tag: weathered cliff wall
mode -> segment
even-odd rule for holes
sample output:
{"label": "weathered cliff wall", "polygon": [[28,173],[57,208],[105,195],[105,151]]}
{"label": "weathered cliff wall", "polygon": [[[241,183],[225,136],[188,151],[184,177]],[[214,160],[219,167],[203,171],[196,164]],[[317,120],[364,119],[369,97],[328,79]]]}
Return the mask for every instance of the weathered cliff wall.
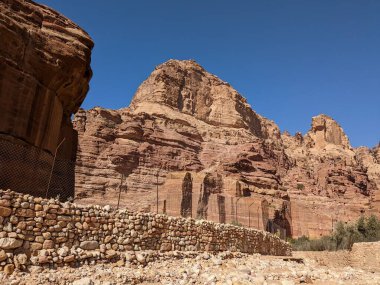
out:
{"label": "weathered cliff wall", "polygon": [[[299,133],[293,136],[285,132],[281,134],[276,124],[254,112],[243,97],[227,83],[208,72],[193,60],[170,60],[157,67],[138,89],[129,108],[110,110],[98,107],[87,111],[79,110],[73,122],[79,134],[78,161],[76,171],[76,198],[78,203],[116,203],[121,188],[121,205],[146,211],[156,211],[172,215],[198,217],[224,223],[237,222],[260,229],[280,230],[285,235],[318,237],[330,233],[338,220],[354,221],[361,215],[380,214],[380,166],[377,151],[366,148],[355,149],[351,147],[343,128],[333,119],[325,115],[314,116],[310,130],[304,135]],[[188,172],[191,178],[185,178]]]}
{"label": "weathered cliff wall", "polygon": [[6,0],[0,2],[0,103],[1,107],[0,120],[0,187],[38,194],[45,193],[48,184],[48,180],[53,161],[53,156],[60,142],[65,139],[58,153],[59,162],[55,174],[64,177],[66,190],[73,192],[74,178],[74,164],[77,146],[77,132],[72,128],[71,115],[76,112],[83,101],[89,88],[89,81],[92,75],[90,64],[90,57],[93,43],[88,34],[71,21],[48,7],[40,5],[28,0]]}

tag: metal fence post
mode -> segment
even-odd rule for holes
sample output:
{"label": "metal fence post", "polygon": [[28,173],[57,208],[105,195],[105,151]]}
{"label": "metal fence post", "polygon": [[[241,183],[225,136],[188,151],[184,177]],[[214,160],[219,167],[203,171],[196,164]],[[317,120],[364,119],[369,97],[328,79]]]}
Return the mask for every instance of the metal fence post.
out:
{"label": "metal fence post", "polygon": [[54,158],[53,157],[53,162],[50,174],[48,183],[46,191],[45,198],[47,198],[49,189],[50,187],[51,182],[54,169],[56,158],[58,150],[65,140],[67,138],[63,138],[59,145],[57,147],[55,151]]}
{"label": "metal fence post", "polygon": [[119,194],[118,198],[117,209],[119,209],[121,195],[122,185],[124,178],[124,174],[121,174],[121,179],[119,187]]}
{"label": "metal fence post", "polygon": [[238,201],[243,197],[238,197],[235,203],[235,219],[236,223],[238,223],[237,212],[237,207]]}
{"label": "metal fence post", "polygon": [[255,201],[251,203],[248,208],[249,212],[249,227],[251,227],[250,214],[250,208],[255,202]]}
{"label": "metal fence post", "polygon": [[257,229],[259,229],[260,216],[259,213],[259,206],[258,204],[257,211],[257,218],[258,220],[257,225]]}
{"label": "metal fence post", "polygon": [[158,188],[158,181],[159,171],[157,171],[156,178],[156,212],[158,215],[158,203],[159,199]]}

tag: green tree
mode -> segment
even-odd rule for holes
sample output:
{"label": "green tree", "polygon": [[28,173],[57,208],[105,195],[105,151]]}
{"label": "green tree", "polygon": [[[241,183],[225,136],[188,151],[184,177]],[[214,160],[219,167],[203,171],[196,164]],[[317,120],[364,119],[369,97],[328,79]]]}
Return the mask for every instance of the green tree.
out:
{"label": "green tree", "polygon": [[346,230],[343,222],[339,221],[336,225],[336,228],[334,234],[334,239],[336,243],[336,249],[342,249],[343,244],[346,234]]}
{"label": "green tree", "polygon": [[362,236],[360,232],[358,230],[356,226],[352,224],[352,225],[347,226],[346,231],[346,242],[344,246],[344,248],[351,249],[353,244],[362,240]]}
{"label": "green tree", "polygon": [[351,249],[353,244],[357,242],[371,242],[380,240],[380,219],[373,215],[367,218],[361,217],[354,223],[346,224],[340,221],[336,225],[335,229],[331,235],[323,236],[318,239],[310,239],[307,237],[303,236],[297,239],[292,239],[288,242],[292,243],[293,250],[310,250],[314,251]]}
{"label": "green tree", "polygon": [[359,233],[364,236],[366,235],[366,221],[364,217],[365,216],[361,216],[358,220],[356,226]]}
{"label": "green tree", "polygon": [[366,237],[368,241],[375,241],[379,239],[380,237],[380,222],[378,218],[374,215],[372,215],[368,218],[366,226]]}

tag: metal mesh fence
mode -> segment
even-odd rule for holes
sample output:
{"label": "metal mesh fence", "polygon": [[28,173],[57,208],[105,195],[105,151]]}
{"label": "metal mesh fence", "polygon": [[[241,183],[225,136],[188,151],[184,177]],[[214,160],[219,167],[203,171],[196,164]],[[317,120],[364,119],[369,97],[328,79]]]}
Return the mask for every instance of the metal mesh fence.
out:
{"label": "metal mesh fence", "polygon": [[287,238],[287,234],[286,229],[282,227],[276,223],[272,220],[268,220],[267,226],[266,230],[271,233],[274,234],[278,235],[281,239],[285,239]]}
{"label": "metal mesh fence", "polygon": [[62,200],[67,200],[74,197],[75,187],[75,162],[68,160],[60,159],[56,159],[54,165],[52,176],[50,184],[48,191],[48,197],[58,197]]}
{"label": "metal mesh fence", "polygon": [[[75,194],[75,162],[68,160],[58,158],[51,154],[36,147],[26,144],[22,145],[18,143],[0,139],[0,189],[11,189],[15,191],[41,197],[59,197],[61,201],[71,200],[77,202],[86,197],[81,197],[80,193]],[[96,204],[106,204],[118,207],[125,207],[124,202],[130,201],[133,197],[133,193],[127,192],[126,177],[121,175],[119,184],[113,190],[111,196],[110,191],[105,191],[93,189],[82,193],[87,197],[107,195],[104,199],[96,199]],[[214,217],[217,222],[226,223],[227,219],[232,221],[237,219],[236,206],[236,201],[231,196],[231,201],[227,201],[225,196],[218,195],[213,195],[210,200],[215,199],[214,203],[209,203],[207,211],[211,214],[218,213],[218,217]],[[169,193],[164,197],[154,196],[150,204],[150,211],[157,211],[156,205],[159,205],[159,212],[165,213],[168,206],[171,210],[181,208],[181,201],[183,193],[180,188],[177,194],[173,193]],[[286,238],[286,230],[270,219],[266,227],[267,231],[277,234],[282,238]],[[192,209],[184,216],[192,216],[196,219],[196,206],[199,199],[199,193],[195,192],[192,196]],[[91,200],[85,201],[91,204]],[[179,212],[170,214],[182,214]]]}
{"label": "metal mesh fence", "polygon": [[24,143],[24,145],[6,140],[0,140],[0,189],[11,189],[18,192],[31,194],[35,196],[46,197],[57,197],[58,195],[63,199],[74,196],[75,163],[69,160],[59,159],[54,159],[53,155],[36,147]]}

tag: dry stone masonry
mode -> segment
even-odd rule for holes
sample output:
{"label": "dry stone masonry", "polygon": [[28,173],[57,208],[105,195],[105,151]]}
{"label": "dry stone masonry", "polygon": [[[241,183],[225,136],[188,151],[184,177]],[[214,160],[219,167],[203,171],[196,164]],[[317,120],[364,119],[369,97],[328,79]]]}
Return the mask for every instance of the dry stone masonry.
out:
{"label": "dry stone masonry", "polygon": [[165,252],[170,251],[204,251],[217,252],[224,251],[278,255],[287,255],[291,253],[290,247],[287,243],[275,236],[265,232],[226,224],[219,224],[207,221],[172,217],[147,213],[136,213],[125,210],[114,210],[110,207],[93,206],[81,207],[68,202],[62,203],[53,199],[48,200],[14,192],[0,190],[0,269],[10,274],[16,268],[23,270],[29,265],[49,265],[53,266],[91,264],[101,261],[122,261],[136,262],[142,264],[146,261],[146,255],[139,252],[150,250]]}

